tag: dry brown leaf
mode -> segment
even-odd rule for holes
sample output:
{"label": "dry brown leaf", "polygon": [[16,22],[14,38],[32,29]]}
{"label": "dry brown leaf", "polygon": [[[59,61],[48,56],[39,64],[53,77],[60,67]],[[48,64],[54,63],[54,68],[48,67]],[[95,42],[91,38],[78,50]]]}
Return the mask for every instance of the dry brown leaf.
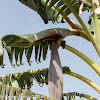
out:
{"label": "dry brown leaf", "polygon": [[96,8],[95,11],[96,14],[100,15],[100,6]]}
{"label": "dry brown leaf", "polygon": [[[95,12],[96,14],[100,14],[100,8],[99,4],[100,6],[100,1],[98,0],[92,0],[93,7],[92,8],[92,13]],[[96,5],[96,9],[95,7]]]}
{"label": "dry brown leaf", "polygon": [[82,0],[82,2],[79,9],[79,14],[81,14],[82,13],[83,5],[86,0]]}

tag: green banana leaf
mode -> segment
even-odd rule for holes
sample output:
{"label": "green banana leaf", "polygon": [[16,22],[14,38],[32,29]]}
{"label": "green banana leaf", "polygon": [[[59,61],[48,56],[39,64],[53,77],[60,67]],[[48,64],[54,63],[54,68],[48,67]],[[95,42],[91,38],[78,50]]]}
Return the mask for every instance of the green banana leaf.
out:
{"label": "green banana leaf", "polygon": [[[88,38],[85,34],[81,34],[81,30],[72,30],[61,28],[55,28],[53,29],[49,29],[39,32],[35,34],[31,34],[17,35],[7,35],[1,38],[0,46],[1,50],[0,55],[0,63],[1,67],[4,67],[3,60],[3,47],[5,48],[8,54],[9,59],[11,64],[13,67],[18,66],[23,64],[22,61],[23,56],[24,52],[27,59],[28,64],[31,65],[31,57],[33,53],[34,52],[35,52],[34,55],[35,60],[37,63],[42,61],[41,60],[41,59],[45,60],[47,56],[48,51],[49,47],[51,51],[52,44],[56,41],[61,37],[66,37],[72,35],[80,36],[88,40]],[[13,60],[15,57],[15,63]],[[36,51],[33,51],[33,49],[34,47],[35,48],[34,50]]]}
{"label": "green banana leaf", "polygon": [[56,28],[52,29],[49,29],[39,32],[35,34],[30,34],[18,35],[20,36],[16,35],[7,35],[3,37],[2,37],[1,41],[4,42],[5,47],[6,46],[17,47],[27,47],[25,48],[32,46],[34,44],[36,43],[34,42],[38,42],[42,40],[49,40],[47,39],[51,40],[49,39],[53,40],[51,39],[55,40],[60,37],[62,37],[60,36],[65,37],[70,35],[75,34],[75,32],[68,29],[60,28]]}
{"label": "green banana leaf", "polygon": [[[64,18],[70,14],[71,14],[71,11],[67,8],[69,7],[65,7],[67,6],[63,3],[63,0],[19,0],[20,2],[32,9],[38,13],[44,21],[46,25],[50,19],[53,23],[54,22],[60,19]],[[79,7],[82,1],[83,0],[69,0],[69,1],[71,4],[75,9],[78,14],[79,12]],[[83,11],[89,10],[91,7],[91,0],[87,0],[84,4]]]}
{"label": "green banana leaf", "polygon": [[[17,72],[15,73],[11,73],[6,75],[2,75],[0,78],[0,96],[1,94],[0,98],[4,96],[5,96],[5,94],[6,92],[6,96],[4,99],[5,100],[9,95],[10,99],[14,100],[12,99],[16,98],[14,99],[17,100],[22,96],[22,100],[27,100],[26,96],[27,97],[30,97],[31,100],[33,100],[33,97],[37,97],[37,100],[41,98],[41,99],[48,100],[52,100],[51,98],[40,94],[35,93],[30,90],[31,88],[32,85],[33,87],[33,79],[40,85],[38,86],[43,86],[43,84],[47,84],[48,86],[48,68],[44,68],[46,69],[32,69],[24,71]],[[65,97],[69,100],[69,98],[75,99],[77,96],[81,98],[79,99],[85,98],[91,100],[97,100],[97,99],[85,94],[83,94],[76,92],[72,92],[68,93],[63,93],[63,98],[65,98]],[[70,67],[62,67],[63,70],[63,74],[69,73],[72,71],[68,68]],[[20,88],[13,87],[12,85],[13,81],[15,81],[18,83],[18,87]],[[13,97],[10,97],[11,96]]]}
{"label": "green banana leaf", "polygon": [[[48,85],[48,68],[44,69],[34,69],[23,71],[18,72],[5,75],[1,76],[0,77],[0,82],[4,84],[12,86],[12,85],[15,80],[18,84],[19,88],[25,89],[29,89],[28,90],[32,87],[30,86],[33,86],[33,79],[40,85],[38,86],[43,86],[44,84]],[[70,67],[62,67],[63,69],[63,73],[67,73],[71,71],[69,68]]]}
{"label": "green banana leaf", "polygon": [[82,98],[83,97],[90,100],[99,100],[91,96],[84,94],[83,94],[76,92],[70,92],[68,93],[63,93],[63,97],[66,96],[67,100],[71,100],[69,99],[73,100],[77,100],[74,98],[78,96],[78,98],[79,96],[81,100]]}
{"label": "green banana leaf", "polygon": [[28,98],[30,98],[30,100],[35,100],[34,99],[34,96],[37,100],[39,96],[40,99],[38,100],[42,99],[43,100],[46,98],[46,100],[55,100],[52,98],[48,97],[41,94],[36,93],[31,91],[19,88],[14,87],[7,85],[6,85],[2,83],[0,83],[0,91],[3,91],[1,92],[0,93],[0,99],[3,100],[9,100],[7,99],[14,100],[20,100],[18,99],[22,98],[22,100],[29,100]]}
{"label": "green banana leaf", "polygon": [[[46,11],[46,7],[49,7],[47,6],[48,4],[46,6],[46,0],[19,0],[20,2],[32,9],[37,12],[44,21],[45,25],[46,23],[47,25],[48,21],[52,20],[52,15],[54,11],[54,7],[51,7],[50,11],[47,15]],[[62,18],[61,14],[59,17],[58,15],[58,19],[61,19]],[[55,11],[56,13],[58,12],[56,11]]]}

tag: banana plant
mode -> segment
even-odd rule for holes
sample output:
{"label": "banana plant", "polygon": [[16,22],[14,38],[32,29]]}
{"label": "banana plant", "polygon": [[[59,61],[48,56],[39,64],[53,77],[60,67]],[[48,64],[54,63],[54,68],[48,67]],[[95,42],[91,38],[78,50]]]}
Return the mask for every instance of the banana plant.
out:
{"label": "banana plant", "polygon": [[[28,99],[25,97],[29,96],[31,100],[33,99],[32,96],[35,96],[37,100],[43,99],[46,100],[53,100],[51,99],[63,100],[65,95],[66,96],[68,100],[75,100],[75,96],[79,96],[81,100],[82,97],[86,98],[90,100],[97,100],[97,99],[91,96],[85,94],[81,94],[76,92],[68,93],[64,93],[63,95],[63,74],[67,74],[79,79],[86,83],[99,93],[100,93],[100,86],[96,84],[92,81],[85,77],[73,72],[68,68],[70,67],[62,67],[60,59],[58,52],[59,47],[61,47],[68,50],[72,52],[78,56],[82,59],[88,64],[89,64],[92,69],[100,76],[100,66],[93,61],[85,55],[81,53],[81,52],[70,46],[66,44],[63,40],[65,37],[74,35],[80,37],[81,37],[87,40],[87,42],[91,42],[96,50],[98,54],[99,57],[100,55],[100,33],[99,35],[100,29],[100,19],[100,15],[99,15],[97,10],[99,7],[98,3],[100,2],[97,0],[96,1],[90,0],[18,0],[22,3],[37,12],[43,20],[46,25],[50,21],[52,21],[52,23],[68,23],[71,27],[73,29],[57,28],[49,29],[33,34],[15,35],[15,34],[3,36],[0,40],[0,64],[3,69],[4,67],[4,49],[7,51],[9,59],[10,62],[13,67],[23,65],[22,61],[24,53],[27,59],[28,64],[31,65],[31,61],[30,61],[33,51],[34,53],[35,60],[37,63],[41,62],[41,59],[45,60],[48,52],[48,49],[51,50],[51,57],[49,69],[36,69],[30,70],[23,72],[14,73],[6,75],[1,76],[0,79],[0,92],[1,97],[6,95],[6,100],[8,96],[13,96],[13,97],[9,99],[14,100],[14,96],[17,96],[16,99],[21,98],[21,95],[23,95],[22,99],[24,100]],[[49,94],[51,98],[44,96],[40,94],[33,93],[30,89],[33,84],[33,79],[35,79],[40,86],[45,83],[48,85],[49,89]],[[86,10],[91,12],[90,18],[89,21],[90,28],[88,29],[87,27],[80,17],[79,14]],[[69,13],[70,14],[73,13],[76,18],[80,24],[80,25],[77,24],[68,17]],[[19,88],[17,88],[13,87],[15,80],[18,84]],[[13,62],[13,59],[15,59],[15,62]]]}
{"label": "banana plant", "polygon": [[[17,99],[22,97],[20,96],[23,95],[23,93],[25,93],[24,96],[26,96],[26,98],[30,97],[33,97],[31,98],[35,97],[39,99],[39,100],[41,99],[46,100],[44,99],[49,100],[55,100],[55,99],[45,96],[41,94],[35,93],[31,91],[30,90],[30,89],[33,85],[33,81],[36,81],[39,86],[43,86],[45,83],[46,85],[51,84],[47,81],[49,81],[48,78],[48,73],[50,73],[49,70],[50,72],[49,68],[43,68],[39,69],[32,69],[18,72],[14,73],[12,73],[0,76],[0,85],[1,85],[0,89],[3,90],[4,87],[6,89],[3,91],[8,91],[7,93],[9,94],[6,94],[6,92],[3,93],[3,95],[1,91],[0,94],[1,92],[0,96],[2,94],[2,97],[6,95],[5,99],[6,98],[9,96],[11,96],[10,93],[12,91],[12,94],[14,91],[13,97],[14,95]],[[90,80],[78,74],[71,71],[69,67],[64,66],[63,68],[62,66],[63,74],[65,74],[70,75],[79,79],[80,79],[89,85],[90,83],[92,87],[93,87],[93,89],[96,84]],[[64,99],[65,97],[69,100],[71,99],[74,100],[77,96],[81,98],[85,98],[91,100],[97,100],[97,99],[91,96],[84,94],[83,94],[76,92],[71,92],[67,93],[63,93],[62,96]],[[18,83],[18,87],[20,88],[17,88],[13,87],[13,83],[15,81]],[[100,86],[97,85],[97,88],[100,88]],[[12,88],[13,90],[11,90]],[[24,100],[25,98],[23,99]]]}

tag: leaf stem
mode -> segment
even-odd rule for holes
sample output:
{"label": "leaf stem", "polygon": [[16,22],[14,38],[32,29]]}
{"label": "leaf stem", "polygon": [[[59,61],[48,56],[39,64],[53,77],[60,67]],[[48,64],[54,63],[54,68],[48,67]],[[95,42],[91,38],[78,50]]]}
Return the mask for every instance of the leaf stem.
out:
{"label": "leaf stem", "polygon": [[85,31],[86,31],[87,35],[94,46],[99,56],[100,56],[100,46],[98,46],[96,41],[95,40],[93,36],[85,24],[79,16],[75,10],[69,2],[68,0],[63,0],[63,1],[66,5],[71,11],[79,22]]}
{"label": "leaf stem", "polygon": [[94,11],[93,16],[94,27],[95,29],[94,30],[96,38],[96,40],[100,47],[100,27],[98,21],[97,15]]}
{"label": "leaf stem", "polygon": [[[66,49],[72,52],[78,56],[82,59],[93,68],[96,73],[100,76],[100,66],[98,65],[89,58],[79,51],[74,48],[72,48],[72,47],[65,44],[65,49]],[[60,46],[62,47],[61,44]]]}
{"label": "leaf stem", "polygon": [[79,74],[69,71],[65,70],[68,68],[66,67],[64,67],[63,70],[63,74],[67,74],[81,80],[86,83],[93,88],[99,93],[100,93],[100,86],[96,84],[90,80],[83,76]]}

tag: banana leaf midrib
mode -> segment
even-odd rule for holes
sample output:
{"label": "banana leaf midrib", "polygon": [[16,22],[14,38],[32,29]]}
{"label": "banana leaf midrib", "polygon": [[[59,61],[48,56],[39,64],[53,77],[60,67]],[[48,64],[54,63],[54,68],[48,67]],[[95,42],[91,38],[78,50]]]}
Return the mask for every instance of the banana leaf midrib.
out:
{"label": "banana leaf midrib", "polygon": [[[33,43],[29,42],[19,42],[14,44],[9,44],[6,46],[10,46],[11,45],[11,47],[16,47],[15,44],[17,45],[20,44],[28,44],[32,45],[42,42],[40,41],[49,40],[56,40],[60,38],[61,37],[63,36],[57,34],[53,34],[53,35],[47,37],[37,40],[34,42]],[[18,45],[18,47],[19,47],[19,46]]]}
{"label": "banana leaf midrib", "polygon": [[7,47],[8,46],[13,46],[17,47],[15,46],[21,43],[22,44],[23,43],[27,43],[25,44],[29,43],[31,45],[29,45],[30,47],[33,43],[34,45],[34,42],[43,40],[48,39],[48,40],[54,38],[52,39],[56,39],[62,36],[63,37],[69,36],[72,35],[77,35],[78,37],[79,33],[77,31],[68,29],[60,28],[52,28],[54,29],[49,29],[39,32],[35,34],[31,34],[17,35],[12,35],[14,34],[10,35],[7,35],[2,38],[1,41],[5,43]]}

